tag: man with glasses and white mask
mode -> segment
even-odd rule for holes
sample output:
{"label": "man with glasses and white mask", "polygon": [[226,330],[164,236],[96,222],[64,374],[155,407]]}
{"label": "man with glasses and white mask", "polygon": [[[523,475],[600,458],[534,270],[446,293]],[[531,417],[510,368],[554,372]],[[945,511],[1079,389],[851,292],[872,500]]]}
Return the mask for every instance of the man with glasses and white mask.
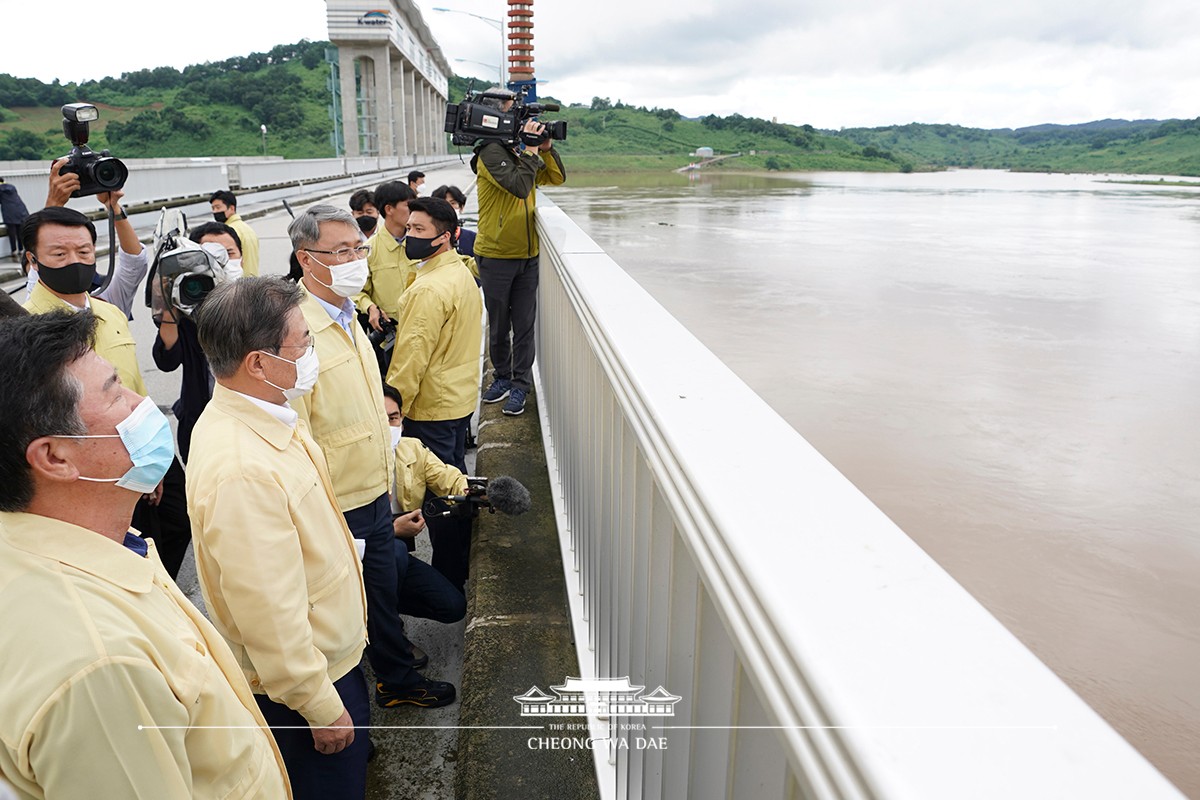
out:
{"label": "man with glasses and white mask", "polygon": [[448,682],[426,680],[421,674],[399,616],[396,567],[389,493],[394,459],[378,364],[369,342],[357,320],[352,298],[361,291],[367,278],[369,246],[363,244],[360,229],[351,213],[330,205],[315,205],[297,216],[287,230],[304,275],[299,283],[305,297],[299,305],[313,338],[321,368],[313,390],[291,403],[325,454],[339,506],[354,537],[364,543],[363,570],[368,607],[369,659],[377,679],[376,702],[383,707],[414,705],[427,708],[447,705],[455,699],[455,687]]}
{"label": "man with glasses and white mask", "polygon": [[217,286],[206,298],[196,315],[199,338],[217,382],[212,397],[195,427],[189,464],[188,502],[193,521],[197,572],[210,615],[238,658],[282,752],[296,798],[360,800],[364,796],[369,745],[370,698],[360,663],[366,640],[366,602],[358,554],[341,512],[323,453],[290,405],[312,390],[321,368],[301,305],[303,290],[281,277],[253,277]]}

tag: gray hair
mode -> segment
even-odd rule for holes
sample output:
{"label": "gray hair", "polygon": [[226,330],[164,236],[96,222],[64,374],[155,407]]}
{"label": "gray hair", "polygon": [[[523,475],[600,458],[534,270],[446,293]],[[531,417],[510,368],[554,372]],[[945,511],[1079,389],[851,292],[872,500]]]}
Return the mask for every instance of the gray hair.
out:
{"label": "gray hair", "polygon": [[317,244],[321,234],[321,224],[327,222],[339,222],[348,225],[361,235],[357,221],[350,212],[336,206],[325,204],[318,204],[310,207],[298,215],[289,225],[287,230],[294,252]]}
{"label": "gray hair", "polygon": [[302,295],[298,286],[281,277],[248,277],[216,287],[199,307],[195,317],[200,343],[216,378],[228,378],[237,373],[246,355],[255,351],[277,352],[284,344],[288,313],[300,304]]}
{"label": "gray hair", "polygon": [[512,91],[506,88],[495,86],[488,89],[481,94],[478,102],[482,105],[500,110],[503,109],[505,102],[516,99],[516,94]]}

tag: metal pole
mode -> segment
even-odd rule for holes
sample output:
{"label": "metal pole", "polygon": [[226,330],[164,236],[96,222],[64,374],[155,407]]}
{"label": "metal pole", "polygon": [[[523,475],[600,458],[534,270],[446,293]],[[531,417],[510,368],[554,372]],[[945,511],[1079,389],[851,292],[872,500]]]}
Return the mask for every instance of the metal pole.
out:
{"label": "metal pole", "polygon": [[500,43],[501,45],[499,71],[499,86],[504,88],[507,84],[505,78],[506,45],[505,26],[503,19],[498,19],[460,10],[441,7],[434,7],[433,11],[445,13],[457,13],[471,16],[497,26],[500,33]]}

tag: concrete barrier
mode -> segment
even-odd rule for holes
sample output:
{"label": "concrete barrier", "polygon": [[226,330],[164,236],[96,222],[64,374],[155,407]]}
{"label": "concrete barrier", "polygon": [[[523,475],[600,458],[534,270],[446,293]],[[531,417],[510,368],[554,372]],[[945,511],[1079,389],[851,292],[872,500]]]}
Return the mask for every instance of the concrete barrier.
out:
{"label": "concrete barrier", "polygon": [[560,547],[535,397],[531,394],[523,416],[504,417],[498,404],[484,406],[480,428],[476,473],[488,476],[511,475],[531,490],[533,510],[516,518],[484,513],[478,519],[472,548],[460,718],[456,797],[462,800],[501,798],[580,800],[599,797],[592,755],[588,750],[542,748],[529,742],[553,736],[544,727],[556,718],[521,717],[521,707],[513,698],[536,685],[544,688],[579,673],[568,615]]}

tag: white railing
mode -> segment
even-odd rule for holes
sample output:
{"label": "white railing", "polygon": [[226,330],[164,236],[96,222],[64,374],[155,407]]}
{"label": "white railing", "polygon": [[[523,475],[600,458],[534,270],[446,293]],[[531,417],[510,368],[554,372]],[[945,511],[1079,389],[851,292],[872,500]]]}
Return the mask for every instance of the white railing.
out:
{"label": "white railing", "polygon": [[[264,203],[277,204],[280,198],[298,194],[303,196],[309,185],[319,185],[324,189],[335,189],[359,183],[367,176],[394,178],[389,172],[403,172],[414,167],[458,162],[458,153],[409,157],[366,157],[286,160],[277,158],[257,159],[236,158],[190,159],[125,159],[130,172],[125,191],[124,205],[136,206],[191,198],[197,202],[186,209],[190,219],[193,212],[207,213],[207,198],[214,190],[232,187],[240,197],[239,211]],[[0,176],[15,187],[31,212],[42,208],[47,195],[49,170],[48,161],[0,161]],[[84,212],[95,211],[100,207],[93,196],[69,200],[67,206]],[[0,259],[10,254],[7,236],[0,236]],[[299,185],[298,192],[262,189],[282,185]],[[155,208],[152,221],[142,226],[148,233],[158,212]],[[135,226],[144,221],[135,217]]]}
{"label": "white railing", "polygon": [[[737,377],[660,306],[545,196],[538,198],[541,263],[536,389],[555,498],[582,678],[620,678],[682,696],[666,726],[651,718],[615,720],[646,724],[646,731],[617,731],[594,752],[604,798],[919,798],[1159,798],[1181,796],[1160,774]],[[667,747],[646,747],[646,740],[662,737]]]}
{"label": "white railing", "polygon": [[[288,160],[275,158],[255,159],[123,159],[130,171],[125,200],[128,205],[169,200],[207,194],[218,189],[231,188],[238,192],[251,191],[261,187],[298,182],[318,182],[367,173],[393,170],[459,159],[456,153],[411,157],[368,157]],[[16,188],[31,211],[40,208],[46,199],[49,164],[45,161],[10,162],[0,162],[0,175]],[[69,206],[92,211],[98,206],[93,198],[80,198],[68,202]]]}

